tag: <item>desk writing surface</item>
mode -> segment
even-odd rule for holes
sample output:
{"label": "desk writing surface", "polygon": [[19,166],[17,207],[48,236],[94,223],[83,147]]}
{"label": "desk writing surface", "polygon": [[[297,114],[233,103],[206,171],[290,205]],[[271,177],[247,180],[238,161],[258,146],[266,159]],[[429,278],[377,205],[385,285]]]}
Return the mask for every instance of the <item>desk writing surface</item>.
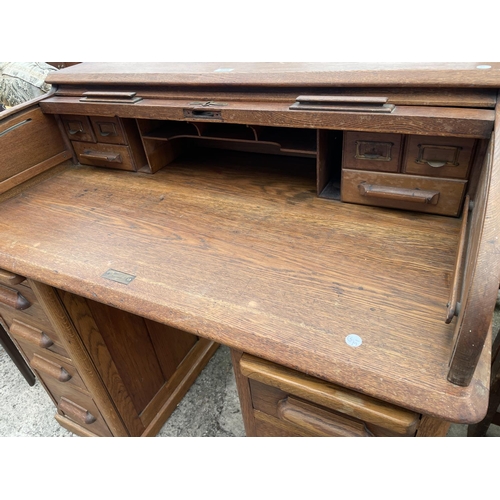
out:
{"label": "desk writing surface", "polygon": [[[182,329],[321,378],[418,411],[450,420],[472,419],[484,409],[475,407],[476,396],[484,394],[487,347],[471,385],[465,389],[446,382],[454,325],[445,325],[446,308],[455,260],[460,221],[453,218],[351,205],[316,197],[314,163],[307,158],[251,157],[242,153],[206,154],[181,158],[153,175],[72,166],[3,203],[0,224],[0,266],[46,283]],[[127,286],[101,277],[109,268],[136,276]],[[358,347],[349,346],[344,338],[351,333],[361,336],[363,343]]]}

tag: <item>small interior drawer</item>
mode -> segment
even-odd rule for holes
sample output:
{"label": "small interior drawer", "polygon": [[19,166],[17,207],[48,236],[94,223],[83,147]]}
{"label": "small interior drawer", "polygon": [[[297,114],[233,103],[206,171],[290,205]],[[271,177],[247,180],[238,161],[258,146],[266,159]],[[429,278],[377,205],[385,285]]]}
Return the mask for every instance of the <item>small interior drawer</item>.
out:
{"label": "small interior drawer", "polygon": [[474,139],[446,137],[432,137],[412,135],[408,137],[406,150],[403,167],[403,171],[408,174],[412,174],[446,178],[453,178],[466,179],[468,175],[471,163],[475,141]]}
{"label": "small interior drawer", "polygon": [[77,115],[62,115],[61,118],[64,128],[70,140],[74,141],[91,142],[96,142],[96,139],[88,117]]}
{"label": "small interior drawer", "polygon": [[342,162],[343,168],[387,172],[399,172],[402,138],[401,134],[368,133],[364,132],[344,132],[343,158]]}
{"label": "small interior drawer", "polygon": [[452,216],[457,216],[460,212],[462,202],[467,181],[451,179],[446,179],[400,174],[365,172],[343,169],[342,175],[341,200],[345,202],[423,212]]}
{"label": "small interior drawer", "polygon": [[95,136],[98,142],[110,144],[117,144],[126,145],[127,141],[124,132],[121,121],[118,117],[95,117],[90,117]]}
{"label": "small interior drawer", "polygon": [[81,164],[103,167],[122,170],[133,171],[137,170],[134,160],[127,146],[101,143],[93,144],[74,142],[73,146],[78,159]]}

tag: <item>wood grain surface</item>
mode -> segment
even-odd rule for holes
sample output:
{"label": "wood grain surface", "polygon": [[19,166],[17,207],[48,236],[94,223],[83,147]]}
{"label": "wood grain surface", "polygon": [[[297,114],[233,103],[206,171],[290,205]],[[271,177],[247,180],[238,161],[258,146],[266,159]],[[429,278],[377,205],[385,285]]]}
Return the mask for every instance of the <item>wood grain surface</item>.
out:
{"label": "wood grain surface", "polygon": [[[469,422],[481,419],[485,410],[484,391],[488,374],[479,368],[469,387],[457,387],[446,380],[454,326],[444,323],[460,230],[460,219],[346,204],[316,197],[315,161],[307,158],[284,158],[202,150],[198,156],[182,157],[153,175],[75,166],[2,203],[0,226],[0,267],[229,346],[308,374],[419,412],[454,421]],[[110,268],[136,277],[127,286],[101,277]],[[363,343],[356,348],[346,344],[346,335],[359,334]],[[480,367],[488,363],[486,351],[480,361]]]}
{"label": "wood grain surface", "polygon": [[[434,106],[397,106],[392,113],[363,113],[352,111],[315,111],[289,110],[290,105],[296,102],[294,98],[287,102],[251,101],[231,101],[231,94],[226,94],[221,107],[213,108],[220,112],[221,118],[215,122],[236,123],[249,125],[278,126],[301,128],[315,128],[407,134],[487,138],[491,135],[494,119],[494,111],[490,109]],[[134,104],[82,103],[79,97],[56,97],[49,97],[40,104],[44,113],[55,114],[82,114],[104,116],[118,116],[125,118],[175,120],[182,121],[186,120],[183,110],[197,108],[193,103],[193,98],[179,99],[144,99]]]}
{"label": "wood grain surface", "polygon": [[[424,86],[441,87],[446,86],[467,87],[471,86],[488,87],[500,87],[500,63],[461,62],[449,63],[382,63],[378,62],[362,63],[317,63],[309,62],[279,63],[267,62],[263,63],[219,62],[195,63],[168,63],[152,62],[140,63],[112,62],[95,62],[79,64],[50,74],[47,78],[47,82],[53,84],[93,84],[106,83],[146,85],[182,85],[189,86],[223,84],[232,85],[279,86],[283,87],[301,85],[305,86],[318,85],[336,86],[340,85],[367,86],[389,85],[398,87],[405,86]],[[477,69],[481,65],[489,65],[490,69]]]}

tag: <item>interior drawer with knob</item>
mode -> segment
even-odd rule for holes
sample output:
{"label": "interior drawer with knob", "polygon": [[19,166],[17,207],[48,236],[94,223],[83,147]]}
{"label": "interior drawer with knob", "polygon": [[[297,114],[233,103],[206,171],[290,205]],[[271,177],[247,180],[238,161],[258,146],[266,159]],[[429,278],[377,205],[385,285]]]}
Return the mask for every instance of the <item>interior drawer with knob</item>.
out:
{"label": "interior drawer with knob", "polygon": [[342,164],[343,168],[387,172],[398,172],[401,164],[402,135],[398,134],[356,132],[355,132],[344,132],[343,147],[343,157]]}
{"label": "interior drawer with knob", "polygon": [[72,141],[90,142],[95,143],[96,139],[89,118],[85,116],[75,115],[61,115],[61,121],[68,137]]}
{"label": "interior drawer with knob", "polygon": [[472,160],[475,143],[474,139],[446,137],[432,137],[411,135],[407,139],[407,143],[403,163],[403,173],[448,178],[467,179]]}
{"label": "interior drawer with knob", "polygon": [[126,145],[127,143],[126,137],[123,129],[121,120],[117,117],[106,117],[92,116],[90,119],[97,141],[102,143]]}
{"label": "interior drawer with knob", "polygon": [[343,169],[342,174],[341,197],[343,202],[353,203],[431,213],[440,215],[457,216],[460,212],[467,181],[455,179],[443,179],[413,175],[367,172]]}

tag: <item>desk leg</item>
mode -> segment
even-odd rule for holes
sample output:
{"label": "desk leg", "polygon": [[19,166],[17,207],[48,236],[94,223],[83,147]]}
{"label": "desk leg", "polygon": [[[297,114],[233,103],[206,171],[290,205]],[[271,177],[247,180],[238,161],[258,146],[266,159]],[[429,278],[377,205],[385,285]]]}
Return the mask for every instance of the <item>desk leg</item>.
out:
{"label": "desk leg", "polygon": [[231,357],[240,403],[245,429],[247,437],[255,437],[256,435],[255,424],[253,414],[254,412],[248,378],[242,375],[239,367],[241,357],[244,353],[231,349]]}
{"label": "desk leg", "polygon": [[451,423],[443,420],[425,415],[422,415],[421,422],[417,431],[416,437],[444,437],[447,433],[451,424]]}

